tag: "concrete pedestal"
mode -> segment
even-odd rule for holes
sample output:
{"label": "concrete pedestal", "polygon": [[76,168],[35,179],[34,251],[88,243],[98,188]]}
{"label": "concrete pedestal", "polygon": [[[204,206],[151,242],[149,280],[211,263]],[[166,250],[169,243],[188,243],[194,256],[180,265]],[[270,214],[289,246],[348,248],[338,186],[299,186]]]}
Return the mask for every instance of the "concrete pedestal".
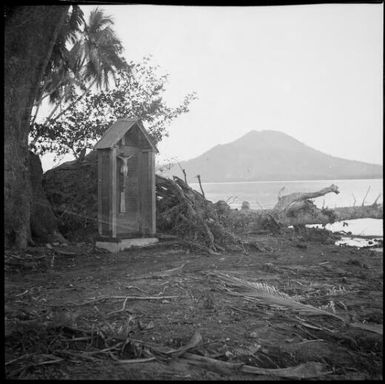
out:
{"label": "concrete pedestal", "polygon": [[145,247],[156,243],[160,240],[157,238],[132,238],[130,239],[119,239],[116,241],[96,241],[96,247],[105,249],[112,253],[116,253],[123,250],[128,249],[132,247]]}

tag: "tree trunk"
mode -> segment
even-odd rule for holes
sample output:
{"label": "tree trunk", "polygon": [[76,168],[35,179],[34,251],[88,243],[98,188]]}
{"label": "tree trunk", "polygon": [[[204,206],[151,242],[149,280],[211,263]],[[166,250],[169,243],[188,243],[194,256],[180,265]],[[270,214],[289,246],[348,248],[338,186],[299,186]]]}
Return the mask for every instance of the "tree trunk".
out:
{"label": "tree trunk", "polygon": [[60,233],[58,229],[57,219],[53,212],[51,205],[46,196],[42,184],[42,178],[43,172],[40,159],[38,155],[29,152],[30,160],[30,174],[32,194],[31,205],[31,213],[30,218],[31,234],[32,240],[45,243],[50,242],[67,242]]}
{"label": "tree trunk", "polygon": [[32,109],[39,85],[50,56],[59,31],[62,25],[69,6],[12,6],[6,8],[5,23],[5,41],[4,96],[5,102],[4,131],[4,190],[5,202],[4,206],[5,242],[6,247],[15,246],[21,248],[27,247],[29,234],[31,190],[29,172],[28,137]]}

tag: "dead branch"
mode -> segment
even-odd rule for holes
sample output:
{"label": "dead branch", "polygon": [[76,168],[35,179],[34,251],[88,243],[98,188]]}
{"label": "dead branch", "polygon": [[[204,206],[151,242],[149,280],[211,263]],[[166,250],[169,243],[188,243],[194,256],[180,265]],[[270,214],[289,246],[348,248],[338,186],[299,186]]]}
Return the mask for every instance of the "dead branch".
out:
{"label": "dead branch", "polygon": [[172,299],[180,297],[178,296],[102,296],[104,297],[95,298],[85,302],[81,303],[70,303],[70,305],[75,306],[80,306],[85,305],[92,304],[96,302],[108,300],[126,300],[124,299],[131,300],[155,300]]}
{"label": "dead branch", "polygon": [[382,196],[381,192],[377,197],[372,204],[373,206],[377,204],[378,199]]}
{"label": "dead branch", "polygon": [[185,169],[183,168],[182,167],[179,162],[177,163],[180,168],[181,169],[184,176],[184,181],[187,185],[188,184],[187,181],[187,177]]}
{"label": "dead branch", "polygon": [[285,189],[285,186],[281,187],[283,188],[279,188],[281,189],[279,190],[277,196],[277,198],[279,201],[282,195],[282,193]]}
{"label": "dead branch", "polygon": [[157,359],[154,357],[150,357],[148,358],[130,359],[122,360],[118,360],[116,361],[122,364],[131,364],[144,363],[154,361]]}
{"label": "dead branch", "polygon": [[369,186],[366,193],[364,197],[361,205],[364,206],[365,201],[368,194],[370,190],[371,186]]}
{"label": "dead branch", "polygon": [[201,183],[201,179],[199,173],[196,177],[198,178],[198,180],[201,191],[203,198],[205,198],[205,196],[203,188]]}
{"label": "dead branch", "polygon": [[108,313],[107,316],[109,316],[113,314],[116,314],[117,313],[126,311],[126,304],[128,300],[128,297],[126,297],[123,303],[123,305],[121,309],[119,310],[113,311]]}
{"label": "dead branch", "polygon": [[[150,273],[142,275],[136,276],[132,276],[131,280],[153,279],[162,279],[166,277],[173,276],[171,275],[177,274],[182,271],[186,263],[183,263],[183,264],[177,267],[170,269],[162,271]],[[132,286],[129,287],[131,288],[135,288],[139,290],[141,290],[139,288]]]}

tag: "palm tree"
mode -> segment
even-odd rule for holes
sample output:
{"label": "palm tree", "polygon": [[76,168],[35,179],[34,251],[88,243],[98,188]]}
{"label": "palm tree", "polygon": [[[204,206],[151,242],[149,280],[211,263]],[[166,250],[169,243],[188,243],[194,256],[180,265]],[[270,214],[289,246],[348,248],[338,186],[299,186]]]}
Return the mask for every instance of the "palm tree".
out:
{"label": "palm tree", "polygon": [[59,103],[61,100],[68,101],[71,91],[75,85],[81,86],[78,76],[80,71],[79,60],[75,57],[73,52],[67,48],[67,44],[75,44],[78,35],[81,31],[81,28],[84,24],[83,12],[78,6],[73,5],[67,15],[63,25],[60,30],[42,80],[34,101],[35,111],[31,121],[31,126],[35,122],[39,109],[44,99],[49,98],[49,103],[54,104]]}
{"label": "palm tree", "polygon": [[113,75],[116,70],[127,68],[127,64],[121,55],[123,48],[120,41],[117,37],[112,29],[113,21],[111,17],[104,15],[104,12],[98,8],[90,13],[88,24],[85,27],[84,40],[82,48],[86,59],[86,63],[84,67],[84,79],[88,81],[92,80],[100,88],[104,87],[109,88],[109,75]]}
{"label": "palm tree", "polygon": [[[125,60],[121,55],[123,48],[120,41],[111,27],[113,25],[113,21],[111,17],[105,15],[103,10],[97,8],[90,13],[88,21],[84,27],[84,31],[81,33],[69,52],[71,59],[79,70],[79,77],[74,79],[81,79],[83,93],[58,114],[55,117],[54,114],[60,104],[57,105],[45,121],[58,119],[63,114],[75,103],[85,96],[91,89],[94,86],[108,89],[110,76],[115,80],[114,75],[116,71],[123,69],[128,69],[128,65]],[[67,101],[62,99],[61,101]]]}

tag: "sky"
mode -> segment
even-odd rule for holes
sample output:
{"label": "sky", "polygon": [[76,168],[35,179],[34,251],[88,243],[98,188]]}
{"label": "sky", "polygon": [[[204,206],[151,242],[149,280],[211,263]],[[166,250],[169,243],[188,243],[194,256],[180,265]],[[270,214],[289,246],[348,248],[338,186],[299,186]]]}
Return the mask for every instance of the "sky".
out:
{"label": "sky", "polygon": [[[115,30],[125,49],[124,56],[130,61],[141,61],[144,56],[152,55],[152,63],[160,66],[161,71],[170,75],[165,97],[170,105],[178,105],[186,94],[195,91],[198,97],[191,105],[190,111],[174,120],[169,127],[169,136],[157,145],[160,152],[158,161],[187,160],[198,156],[216,145],[231,142],[252,130],[276,130],[288,134],[307,145],[328,154],[343,158],[381,164],[383,156],[383,4],[323,4],[311,5],[233,7],[161,6],[151,5],[101,5],[106,14],[113,17]],[[46,156],[42,159],[44,171],[52,167],[52,156]],[[81,6],[86,15],[96,6]]]}

